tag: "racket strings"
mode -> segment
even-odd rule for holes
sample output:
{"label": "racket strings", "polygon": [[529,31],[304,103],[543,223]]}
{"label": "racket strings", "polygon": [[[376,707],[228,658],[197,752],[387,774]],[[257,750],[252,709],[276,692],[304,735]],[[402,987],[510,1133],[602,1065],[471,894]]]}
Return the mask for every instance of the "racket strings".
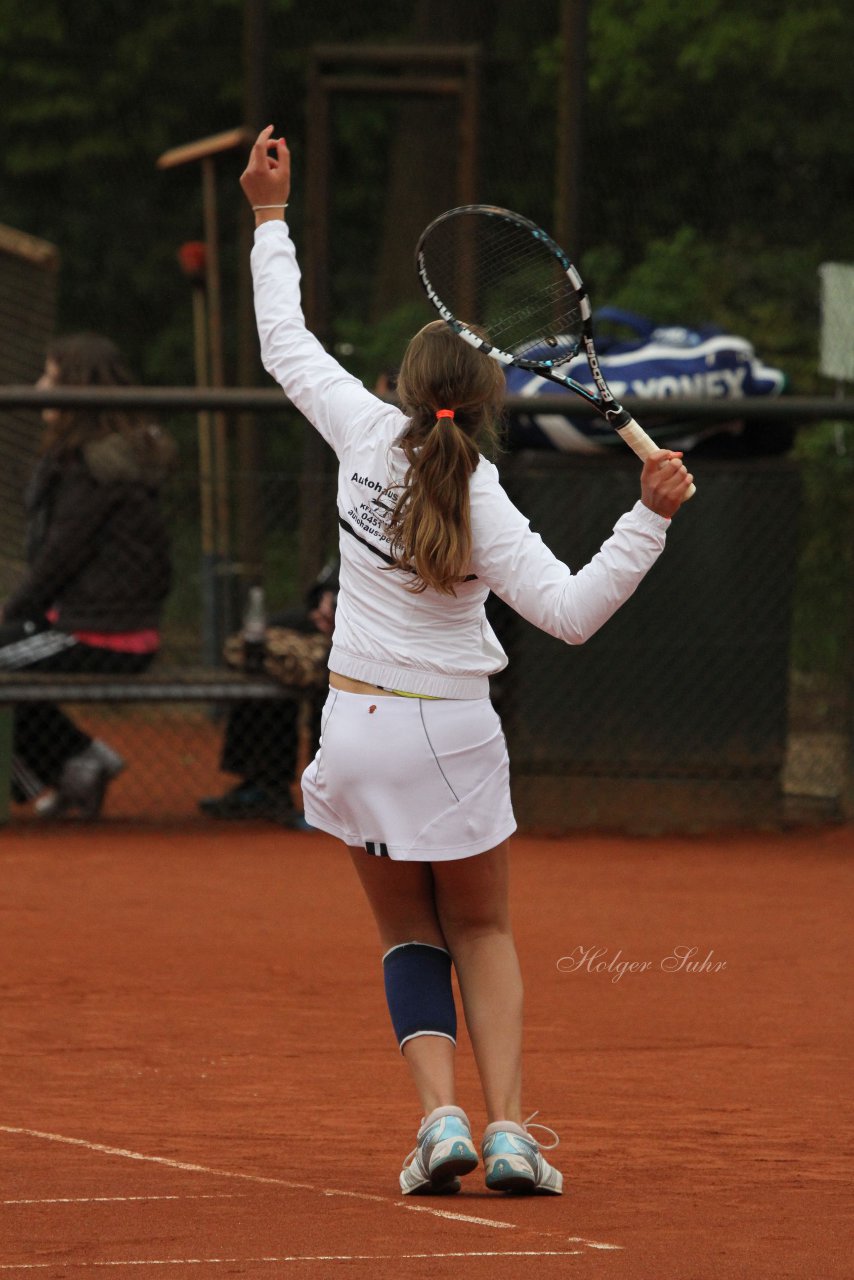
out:
{"label": "racket strings", "polygon": [[434,225],[421,248],[423,267],[437,295],[454,316],[485,331],[491,344],[519,358],[531,357],[544,363],[557,364],[570,358],[578,351],[584,319],[577,290],[567,275],[566,265],[543,240],[526,228],[493,215],[467,211]]}
{"label": "racket strings", "polygon": [[558,281],[541,289],[536,299],[514,311],[503,314],[500,320],[490,327],[490,335],[495,344],[501,347],[510,347],[516,355],[545,343],[553,350],[552,341],[559,346],[572,346],[573,352],[577,347],[577,332],[580,328],[580,314],[576,304],[566,305],[566,287]]}

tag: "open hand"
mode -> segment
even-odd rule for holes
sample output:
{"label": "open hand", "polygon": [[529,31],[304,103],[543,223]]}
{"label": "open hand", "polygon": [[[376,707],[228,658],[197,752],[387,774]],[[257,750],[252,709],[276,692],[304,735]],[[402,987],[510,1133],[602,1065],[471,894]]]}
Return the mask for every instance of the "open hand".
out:
{"label": "open hand", "polygon": [[665,449],[659,449],[645,459],[641,479],[641,499],[645,506],[665,518],[671,518],[690,494],[693,478],[682,461],[682,453]]}
{"label": "open hand", "polygon": [[[290,155],[284,137],[274,141],[272,137],[274,127],[271,125],[262,130],[251,150],[246,168],[240,178],[240,185],[250,205],[256,209],[256,223],[283,217],[290,191]],[[257,206],[273,206],[258,209]]]}

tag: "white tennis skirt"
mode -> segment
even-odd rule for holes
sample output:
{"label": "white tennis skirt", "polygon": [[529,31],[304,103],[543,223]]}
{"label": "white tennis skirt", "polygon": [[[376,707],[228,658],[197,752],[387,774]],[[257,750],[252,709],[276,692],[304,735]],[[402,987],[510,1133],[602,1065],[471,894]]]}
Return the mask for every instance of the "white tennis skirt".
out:
{"label": "white tennis skirt", "polygon": [[322,714],[320,747],[301,778],[305,817],[310,825],[340,838],[350,847],[364,847],[368,853],[404,861],[431,861],[462,859],[489,850],[516,830],[510,795],[508,754],[500,720],[489,699],[457,700],[364,695],[331,689]]}

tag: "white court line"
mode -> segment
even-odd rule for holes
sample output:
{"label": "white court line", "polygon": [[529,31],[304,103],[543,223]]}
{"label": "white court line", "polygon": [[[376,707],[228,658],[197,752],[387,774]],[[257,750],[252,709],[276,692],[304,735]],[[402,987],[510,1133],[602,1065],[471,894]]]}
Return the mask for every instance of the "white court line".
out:
{"label": "white court line", "polygon": [[247,1180],[259,1183],[283,1186],[289,1189],[317,1190],[312,1185],[256,1175],[213,1168],[194,1163],[179,1161],[167,1157],[155,1156],[48,1132],[4,1125],[0,1125],[0,1132],[33,1137],[68,1145],[79,1146],[92,1151],[138,1161],[154,1163],[183,1171],[201,1172],[218,1176]]}
{"label": "white court line", "polygon": [[64,1269],[76,1268],[80,1269],[145,1266],[266,1264],[329,1262],[427,1260],[479,1258],[528,1258],[580,1256],[583,1250],[554,1250],[530,1251],[471,1251],[369,1255],[293,1255],[246,1258],[228,1257],[153,1259],[138,1259],[84,1262],[54,1261],[44,1263],[0,1264],[0,1271],[20,1271],[53,1268],[60,1266]]}
{"label": "white court line", "polygon": [[148,1162],[183,1171],[199,1172],[215,1176],[245,1180],[264,1185],[270,1185],[335,1195],[346,1195],[354,1198],[383,1203],[394,1203],[406,1209],[430,1213],[440,1217],[478,1225],[487,1225],[491,1227],[515,1229],[516,1224],[502,1222],[420,1206],[400,1203],[379,1195],[333,1189],[326,1190],[307,1184],[253,1174],[220,1169],[199,1164],[146,1154],[43,1131],[5,1125],[0,1125],[0,1132],[33,1137],[68,1145],[77,1146],[96,1152],[144,1162]]}
{"label": "white court line", "polygon": [[[394,1201],[394,1206],[415,1212],[425,1212],[440,1217],[445,1217],[480,1225],[484,1225],[501,1229],[515,1229],[516,1224],[503,1222],[499,1220],[481,1218],[408,1202]],[[331,1197],[340,1196],[374,1200],[381,1203],[389,1203],[388,1197],[335,1189],[320,1189],[323,1195]]]}
{"label": "white court line", "polygon": [[0,1200],[0,1206],[56,1204],[111,1203],[192,1200],[207,1200],[243,1197],[235,1193],[212,1193],[210,1194],[160,1195],[156,1194],[135,1196],[60,1197],[46,1198],[25,1198]]}
{"label": "white court line", "polygon": [[[519,1229],[517,1224],[393,1200],[380,1195],[331,1188],[327,1189],[277,1178],[216,1168],[160,1156],[155,1156],[58,1134],[20,1127],[0,1124],[0,1132],[38,1138],[67,1145],[76,1146],[100,1153],[159,1165],[184,1171],[205,1173],[209,1175],[244,1180],[263,1185],[279,1186],[289,1189],[307,1190],[330,1196],[345,1196],[368,1201],[393,1204],[411,1211],[427,1213],[439,1218],[499,1229]],[[589,1240],[578,1237],[570,1237],[567,1242],[598,1250],[622,1250],[622,1246]],[[555,1232],[537,1232],[541,1235],[555,1235]]]}
{"label": "white court line", "polygon": [[567,1243],[577,1243],[582,1244],[586,1247],[591,1249],[621,1251],[623,1246],[607,1243],[593,1241],[582,1237],[567,1237]]}
{"label": "white court line", "polygon": [[493,1227],[515,1229],[517,1224],[503,1222],[491,1219],[477,1217],[469,1215],[462,1215],[451,1211],[438,1209],[426,1206],[407,1203],[401,1206],[411,1211],[428,1213],[439,1217],[462,1220],[466,1222]]}

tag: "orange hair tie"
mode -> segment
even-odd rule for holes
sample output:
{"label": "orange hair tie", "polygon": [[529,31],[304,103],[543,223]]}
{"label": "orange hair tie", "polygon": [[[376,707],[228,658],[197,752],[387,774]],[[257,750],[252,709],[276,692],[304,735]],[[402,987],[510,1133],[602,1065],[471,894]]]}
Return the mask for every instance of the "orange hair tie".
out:
{"label": "orange hair tie", "polygon": [[454,410],[448,409],[441,409],[435,412],[437,420],[444,418],[454,419]]}

